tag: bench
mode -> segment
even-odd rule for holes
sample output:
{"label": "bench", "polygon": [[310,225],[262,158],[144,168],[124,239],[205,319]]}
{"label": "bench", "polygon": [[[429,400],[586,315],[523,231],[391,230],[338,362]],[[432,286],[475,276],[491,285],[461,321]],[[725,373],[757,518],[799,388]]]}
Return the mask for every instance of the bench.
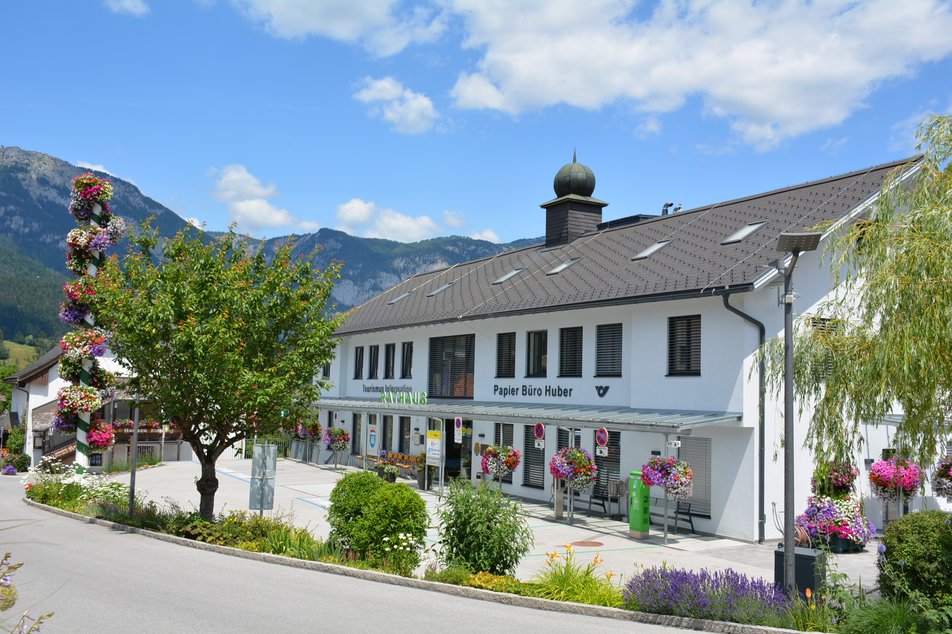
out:
{"label": "bench", "polygon": [[[685,522],[690,528],[690,534],[696,534],[693,522],[693,516],[691,512],[691,503],[676,501],[673,511],[669,520],[673,520],[674,533],[678,533],[678,527],[680,522]],[[652,502],[660,501],[661,505],[652,504],[649,511],[649,521],[663,526],[665,522],[663,501],[656,498],[652,498]],[[653,521],[655,517],[659,521]]]}

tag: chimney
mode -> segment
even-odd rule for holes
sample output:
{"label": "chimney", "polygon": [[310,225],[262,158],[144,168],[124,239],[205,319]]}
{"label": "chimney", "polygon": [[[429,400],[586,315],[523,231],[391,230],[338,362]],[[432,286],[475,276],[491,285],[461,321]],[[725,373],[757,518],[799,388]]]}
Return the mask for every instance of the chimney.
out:
{"label": "chimney", "polygon": [[554,187],[556,198],[541,205],[546,211],[546,247],[555,246],[569,243],[587,233],[595,231],[602,218],[602,210],[608,203],[592,197],[595,186],[595,176],[590,168],[577,162],[573,151],[573,161],[563,166],[554,177]]}

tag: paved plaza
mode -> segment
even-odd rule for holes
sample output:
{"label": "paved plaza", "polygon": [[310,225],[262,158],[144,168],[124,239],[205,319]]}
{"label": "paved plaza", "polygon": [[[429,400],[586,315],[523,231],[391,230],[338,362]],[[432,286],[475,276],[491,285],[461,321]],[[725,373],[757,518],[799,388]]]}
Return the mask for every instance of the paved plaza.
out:
{"label": "paved plaza", "polygon": [[[553,510],[546,504],[523,501],[535,541],[533,548],[520,564],[516,573],[517,578],[529,580],[545,563],[547,553],[571,544],[582,562],[599,552],[604,561],[604,569],[626,576],[642,566],[667,566],[694,569],[733,569],[739,572],[772,580],[776,539],[762,545],[723,538],[699,535],[671,534],[664,545],[661,530],[652,526],[652,537],[646,541],[628,538],[628,523],[601,517],[587,517],[585,509],[577,513],[572,526],[565,519],[555,521]],[[278,461],[275,488],[274,512],[293,515],[294,524],[307,528],[317,537],[325,538],[330,530],[326,518],[330,493],[338,479],[353,467],[336,470],[330,465],[315,465],[282,459]],[[198,494],[193,483],[201,473],[197,462],[171,462],[160,466],[138,471],[136,489],[156,501],[172,499],[184,508],[197,508]],[[218,461],[219,488],[216,498],[216,512],[249,508],[251,461],[234,459]],[[871,543],[864,552],[833,556],[836,569],[868,588],[876,584],[875,543]],[[433,517],[440,503],[438,490],[421,492],[429,511]],[[428,542],[435,547],[439,538],[434,527],[428,532]],[[128,481],[128,473],[114,476],[119,481]],[[399,479],[413,488],[418,488],[415,481]]]}

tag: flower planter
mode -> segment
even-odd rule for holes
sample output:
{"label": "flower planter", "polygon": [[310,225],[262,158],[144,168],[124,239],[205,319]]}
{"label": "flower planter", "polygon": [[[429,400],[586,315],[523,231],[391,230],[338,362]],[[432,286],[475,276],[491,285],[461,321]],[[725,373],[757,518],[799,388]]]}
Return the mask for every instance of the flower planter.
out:
{"label": "flower planter", "polygon": [[394,483],[396,480],[397,474],[392,472],[387,472],[383,466],[378,466],[376,469],[377,474],[380,478],[384,479],[389,483]]}
{"label": "flower planter", "polygon": [[432,478],[427,477],[427,470],[426,469],[422,470],[418,470],[416,473],[416,478],[419,490],[430,490],[432,483]]}
{"label": "flower planter", "polygon": [[828,546],[831,553],[840,554],[859,552],[864,549],[863,545],[849,539],[836,535],[834,536],[830,536],[828,540]]}

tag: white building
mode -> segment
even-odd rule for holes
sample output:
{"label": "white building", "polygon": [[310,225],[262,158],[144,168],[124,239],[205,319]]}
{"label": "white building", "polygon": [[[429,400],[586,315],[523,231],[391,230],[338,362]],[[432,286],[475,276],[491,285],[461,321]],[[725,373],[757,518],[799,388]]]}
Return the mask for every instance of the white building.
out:
{"label": "white building", "polygon": [[[590,169],[575,162],[565,165],[555,177],[556,198],[546,203],[546,243],[414,276],[355,309],[338,333],[342,339],[336,360],[326,369],[335,386],[319,402],[328,422],[351,430],[354,454],[365,452],[369,425],[382,435],[382,448],[409,454],[420,453],[425,429],[442,428],[449,469],[475,480],[481,447],[495,443],[512,444],[525,457],[503,489],[512,494],[547,501],[553,492],[547,464],[557,449],[573,443],[593,452],[598,427],[610,430],[608,457],[598,457],[600,478],[593,495],[602,496],[655,454],[676,453],[691,463],[696,475],[691,510],[698,531],[750,540],[778,537],[771,509],[783,509],[782,405],[770,391],[764,397],[754,354],[763,338],[783,336],[783,311],[779,304],[778,234],[851,221],[869,212],[888,173],[900,167],[915,167],[913,159],[677,213],[602,221],[603,202],[592,197],[596,180]],[[821,251],[803,254],[795,272],[796,312],[809,313],[830,294],[832,281]],[[797,451],[796,499],[799,513],[806,504],[813,465],[809,452]],[[888,428],[871,426],[860,468],[888,445]],[[453,418],[465,418],[463,443],[455,444]],[[533,430],[537,422],[545,424],[544,448],[537,450]],[[808,419],[796,420],[796,447],[801,448]],[[867,505],[870,519],[878,521],[879,503]],[[865,472],[857,483],[868,498]]]}

